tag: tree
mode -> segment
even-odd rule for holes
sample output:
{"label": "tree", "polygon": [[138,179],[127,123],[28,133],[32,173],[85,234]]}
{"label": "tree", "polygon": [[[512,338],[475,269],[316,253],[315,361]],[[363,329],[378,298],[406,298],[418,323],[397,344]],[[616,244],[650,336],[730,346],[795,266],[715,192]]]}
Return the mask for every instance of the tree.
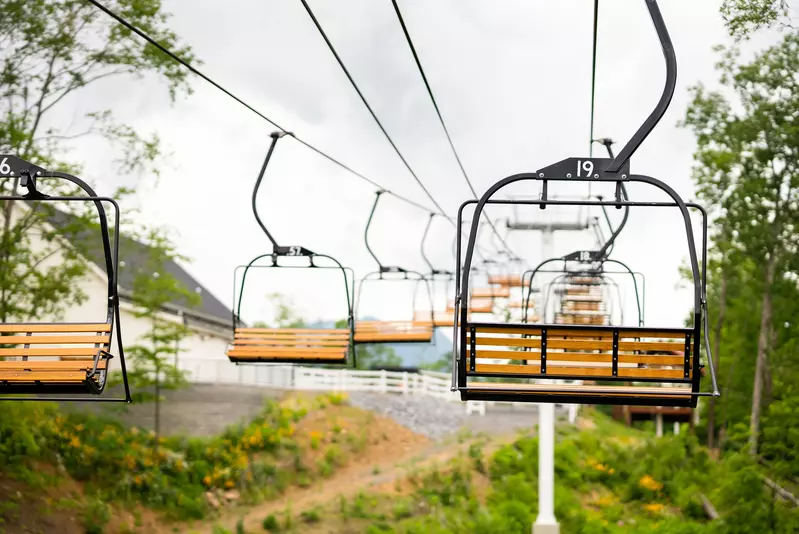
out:
{"label": "tree", "polygon": [[[165,81],[171,98],[189,91],[187,72],[152,46],[146,44],[84,0],[7,0],[2,3],[0,29],[0,154],[13,154],[49,169],[80,173],[80,165],[67,159],[72,139],[92,135],[103,136],[118,152],[117,165],[120,173],[135,174],[158,171],[154,164],[162,152],[157,135],[143,137],[130,127],[116,122],[110,110],[96,109],[77,121],[76,130],[61,127],[55,120],[56,111],[70,104],[69,97],[97,83],[116,78],[156,75]],[[62,235],[81,236],[96,228],[97,219],[92,206],[71,210],[70,228],[57,227],[53,230],[42,222],[53,218],[53,209],[29,209],[6,201],[0,214],[0,321],[21,321],[56,315],[69,305],[85,297],[73,281],[86,273],[85,255],[75,248],[81,244],[58,238]],[[180,44],[175,34],[164,27],[170,16],[164,12],[160,0],[109,0],[107,4],[185,58],[195,61],[190,49]],[[2,180],[0,190],[4,194],[17,191],[17,180]]]}
{"label": "tree", "polygon": [[789,277],[797,271],[797,252],[799,248],[799,128],[797,124],[799,105],[799,81],[795,77],[799,64],[799,35],[791,32],[778,44],[760,53],[749,64],[740,64],[736,49],[728,50],[721,64],[721,84],[733,90],[737,100],[733,106],[720,92],[708,91],[700,85],[692,89],[693,99],[683,124],[692,128],[697,137],[694,174],[699,196],[712,208],[718,227],[730,237],[730,244],[741,257],[752,261],[757,266],[755,283],[759,286],[759,322],[750,425],[749,452],[756,455],[764,390],[770,389],[767,358],[773,336],[773,299],[779,286],[787,283],[796,284]]}
{"label": "tree", "polygon": [[724,0],[720,8],[721,13],[730,34],[739,39],[746,39],[759,29],[776,25],[787,27],[790,10],[788,0]]}
{"label": "tree", "polygon": [[136,274],[133,282],[132,301],[135,307],[134,315],[149,322],[150,328],[133,346],[125,347],[131,364],[128,375],[135,402],[154,401],[155,431],[157,437],[160,433],[160,411],[161,391],[178,389],[186,384],[185,373],[177,367],[177,358],[180,351],[180,341],[190,334],[181,317],[168,312],[169,307],[177,304],[188,307],[199,305],[201,296],[189,290],[166,269],[167,263],[180,258],[166,236],[159,230],[149,230],[144,241],[145,250],[140,246],[138,253],[146,255],[146,260]]}

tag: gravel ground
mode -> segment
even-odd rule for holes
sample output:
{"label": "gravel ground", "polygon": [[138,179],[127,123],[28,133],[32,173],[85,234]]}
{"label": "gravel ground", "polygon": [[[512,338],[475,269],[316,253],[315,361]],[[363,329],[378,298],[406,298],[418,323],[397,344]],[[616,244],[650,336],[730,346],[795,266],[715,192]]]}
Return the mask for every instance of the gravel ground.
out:
{"label": "gravel ground", "polygon": [[[484,416],[475,414],[467,415],[465,402],[449,402],[431,397],[395,395],[363,392],[349,392],[350,405],[384,415],[415,432],[436,440],[443,438],[465,428],[475,433],[483,432],[493,435],[501,435],[535,427],[538,421],[538,411],[532,404],[520,407],[507,405],[497,405],[489,406]],[[555,416],[562,418],[566,416],[565,408],[557,407]]]}
{"label": "gravel ground", "polygon": [[426,396],[394,395],[360,392],[349,392],[349,401],[352,406],[378,413],[391,418],[415,432],[436,440],[453,433],[466,425],[469,418],[465,410],[465,404],[461,403],[449,402]]}

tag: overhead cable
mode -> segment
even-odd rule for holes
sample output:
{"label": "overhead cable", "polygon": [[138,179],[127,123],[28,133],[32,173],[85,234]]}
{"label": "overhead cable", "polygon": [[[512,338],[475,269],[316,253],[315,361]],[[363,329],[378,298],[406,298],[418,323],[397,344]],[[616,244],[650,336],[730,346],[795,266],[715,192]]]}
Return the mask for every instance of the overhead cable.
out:
{"label": "overhead cable", "polygon": [[[419,72],[424,83],[431,101],[455,159],[466,182],[471,192],[475,199],[480,199],[472,183],[457,151],[434,95],[409,32],[406,25],[400,9],[396,0],[392,0],[394,9]],[[484,213],[485,218],[493,232],[507,252],[515,256],[516,255],[507,244],[505,240],[499,233],[493,221]]]}
{"label": "overhead cable", "polygon": [[[152,37],[115,12],[96,0],[86,0],[112,18],[118,23],[137,35],[166,55],[259,117],[296,140],[298,142],[324,158],[378,189],[404,202],[427,212],[431,211],[430,208],[394,192],[372,179],[359,172],[284,128],[260,111],[195,67],[188,61],[167,48]],[[441,208],[438,204],[434,202],[441,215],[451,219]]]}

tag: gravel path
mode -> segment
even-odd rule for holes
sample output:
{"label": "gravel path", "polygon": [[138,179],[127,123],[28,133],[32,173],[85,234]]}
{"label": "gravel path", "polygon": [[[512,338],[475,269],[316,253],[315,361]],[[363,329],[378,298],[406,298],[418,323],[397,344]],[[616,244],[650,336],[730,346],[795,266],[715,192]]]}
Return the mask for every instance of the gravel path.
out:
{"label": "gravel path", "polygon": [[448,402],[431,397],[404,395],[392,395],[362,392],[350,392],[349,401],[352,406],[378,413],[391,418],[415,432],[437,440],[458,430],[466,425],[469,418],[465,411],[465,404],[458,402]]}
{"label": "gravel path", "polygon": [[[534,405],[515,406],[505,405],[491,405],[484,416],[475,414],[467,415],[465,402],[448,402],[433,397],[396,395],[362,392],[350,392],[349,397],[351,405],[387,416],[413,431],[435,440],[439,440],[460,430],[465,428],[475,433],[483,432],[490,435],[503,435],[526,429],[534,428],[538,422],[538,412]],[[566,410],[561,407],[556,407],[556,417],[566,417]]]}

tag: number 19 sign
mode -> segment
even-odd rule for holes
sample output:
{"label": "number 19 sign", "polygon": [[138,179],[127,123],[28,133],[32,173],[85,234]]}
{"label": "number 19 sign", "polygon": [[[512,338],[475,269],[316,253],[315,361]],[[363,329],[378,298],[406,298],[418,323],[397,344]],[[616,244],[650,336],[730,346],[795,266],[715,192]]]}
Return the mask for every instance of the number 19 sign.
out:
{"label": "number 19 sign", "polygon": [[609,158],[567,158],[537,171],[538,178],[561,179],[596,180],[611,180],[626,179],[629,174],[629,162],[626,162],[617,173],[611,173],[607,170],[610,166],[613,160]]}

